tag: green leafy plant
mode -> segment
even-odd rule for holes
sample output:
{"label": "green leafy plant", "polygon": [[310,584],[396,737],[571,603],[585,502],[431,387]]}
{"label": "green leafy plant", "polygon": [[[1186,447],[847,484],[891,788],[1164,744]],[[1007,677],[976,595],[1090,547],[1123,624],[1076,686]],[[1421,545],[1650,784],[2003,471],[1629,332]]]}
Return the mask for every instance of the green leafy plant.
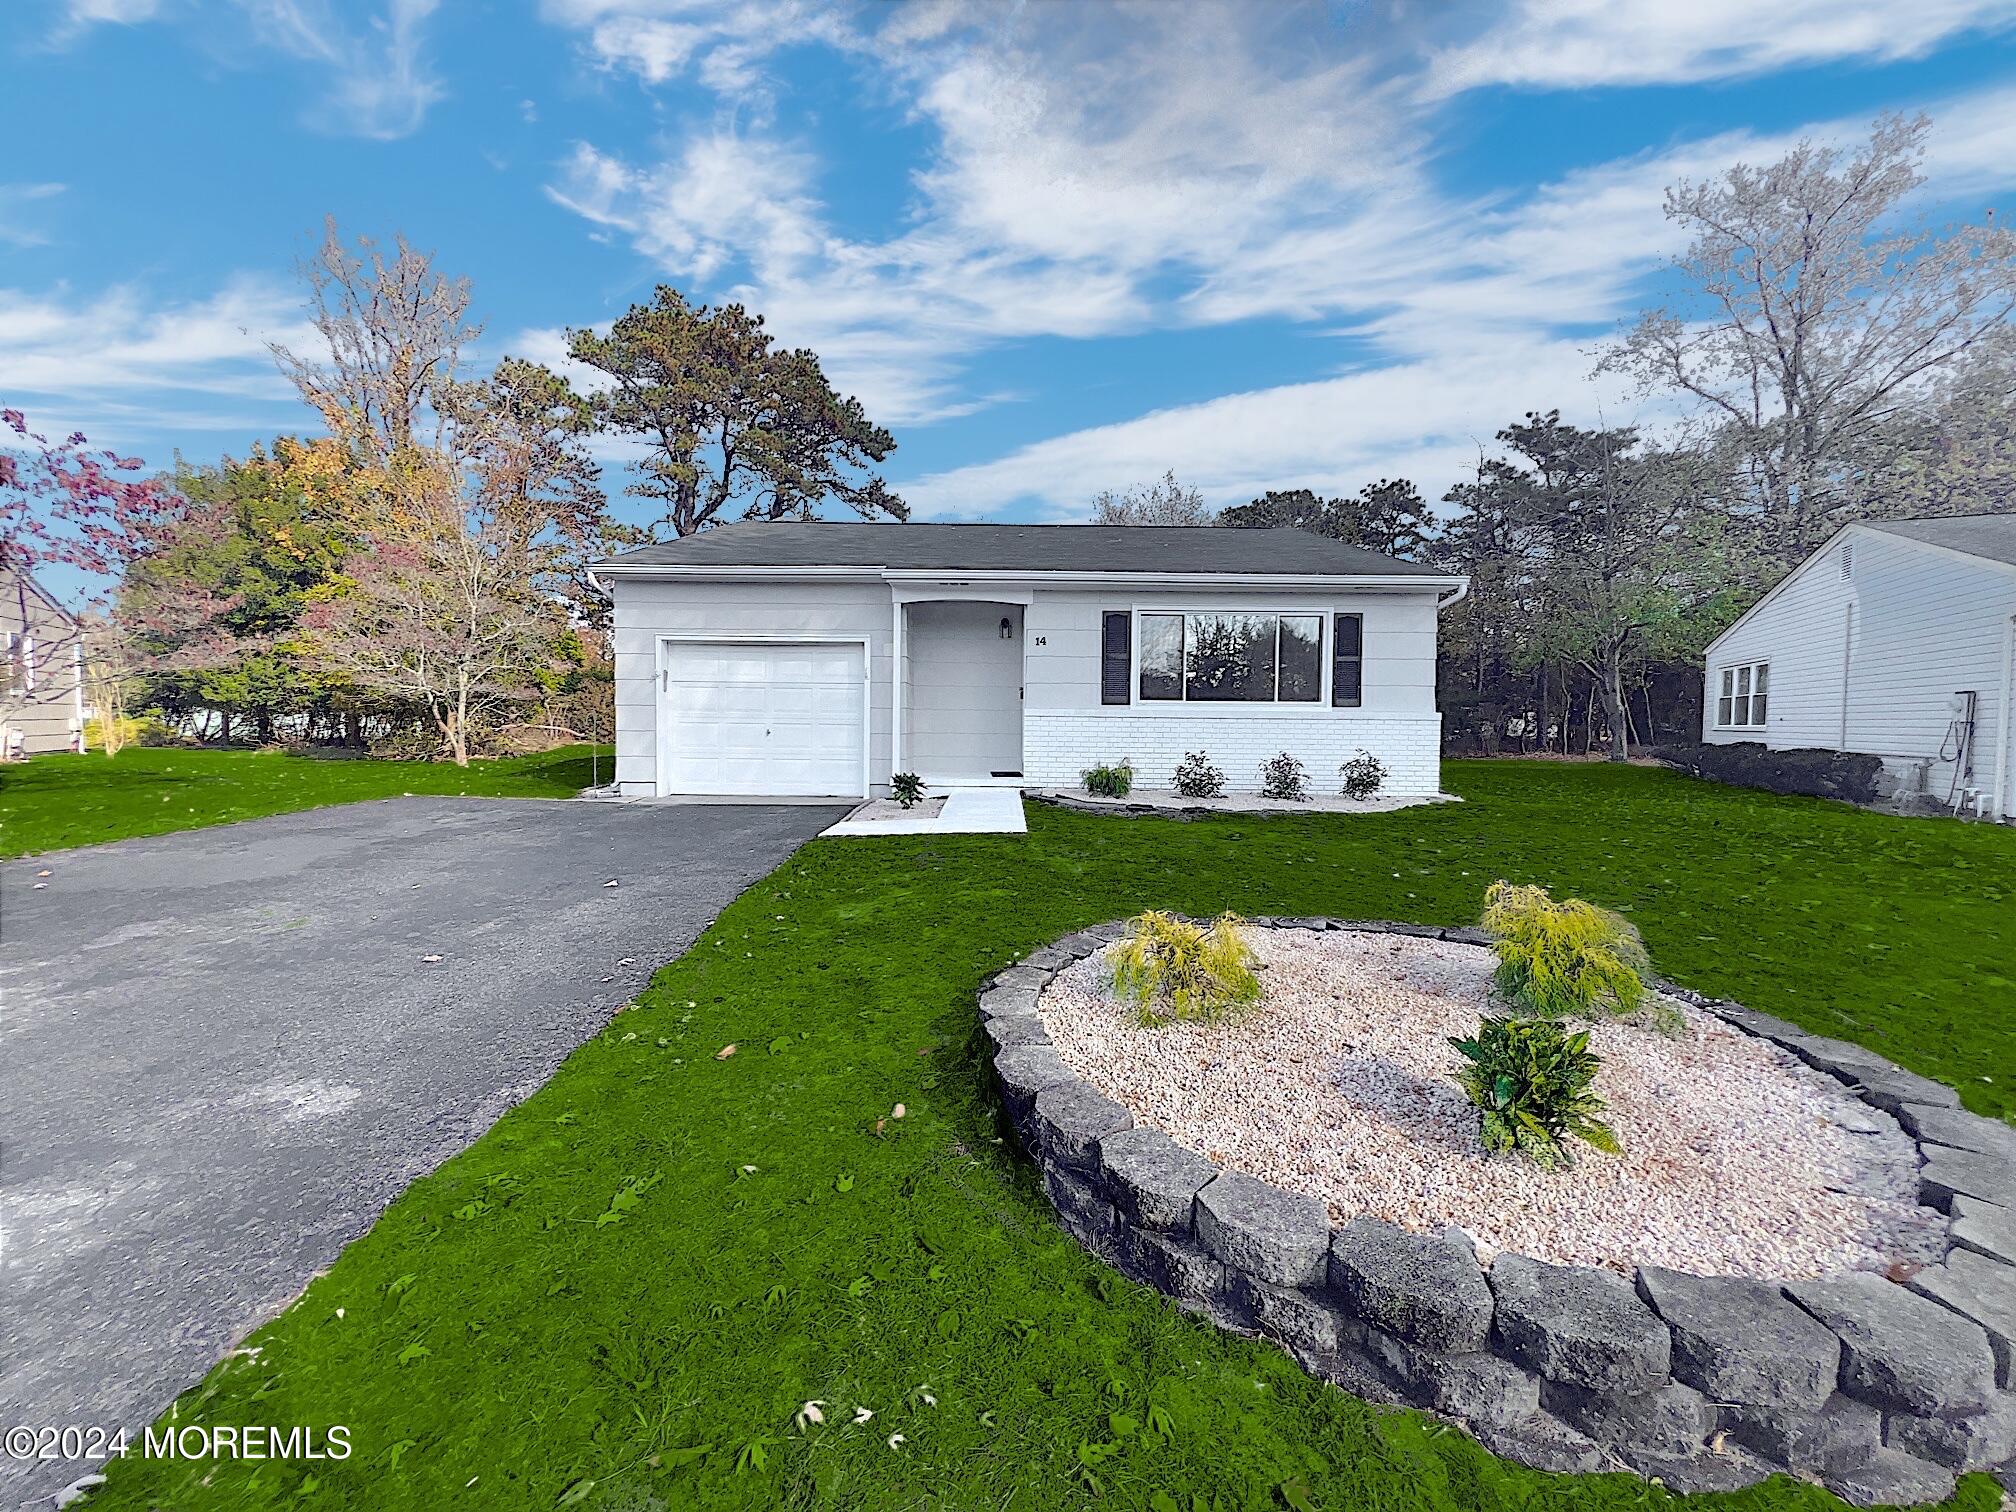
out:
{"label": "green leafy plant", "polygon": [[1298,758],[1285,751],[1261,763],[1262,795],[1276,800],[1303,801],[1308,797],[1305,766]]}
{"label": "green leafy plant", "polygon": [[1148,1026],[1175,1020],[1219,1021],[1256,1000],[1262,988],[1254,969],[1256,958],[1241,932],[1241,919],[1228,912],[1207,926],[1151,909],[1130,921],[1128,934],[1112,946],[1107,958],[1116,995],[1133,1002],[1138,1020]]}
{"label": "green leafy plant", "polygon": [[1388,775],[1387,767],[1377,758],[1361,748],[1355,756],[1340,766],[1341,796],[1352,799],[1367,799],[1377,794],[1383,786]]}
{"label": "green leafy plant", "polygon": [[1126,796],[1133,786],[1133,769],[1130,761],[1124,760],[1114,765],[1102,764],[1083,771],[1081,775],[1086,792],[1096,795],[1116,798]]}
{"label": "green leafy plant", "polygon": [[1628,1015],[1642,1007],[1646,996],[1642,973],[1649,972],[1649,959],[1636,929],[1619,915],[1579,899],[1555,902],[1542,887],[1514,885],[1501,879],[1487,890],[1482,921],[1500,963],[1493,984],[1505,1002],[1541,1016],[1592,1015],[1602,1011]]}
{"label": "green leafy plant", "polygon": [[1448,1041],[1467,1061],[1457,1076],[1458,1085],[1480,1113],[1482,1141],[1490,1152],[1520,1151],[1546,1169],[1571,1163],[1563,1141],[1572,1137],[1611,1154],[1620,1150],[1616,1135],[1601,1118],[1607,1105],[1591,1088],[1601,1059],[1588,1049],[1588,1030],[1567,1031],[1555,1018],[1484,1017],[1475,1038]]}
{"label": "green leafy plant", "polygon": [[902,772],[891,775],[891,796],[898,805],[907,810],[919,803],[924,796],[925,786],[917,773]]}
{"label": "green leafy plant", "polygon": [[1206,752],[1194,751],[1187,754],[1175,769],[1173,783],[1176,792],[1181,796],[1195,798],[1216,797],[1223,794],[1225,785],[1225,773],[1210,761]]}

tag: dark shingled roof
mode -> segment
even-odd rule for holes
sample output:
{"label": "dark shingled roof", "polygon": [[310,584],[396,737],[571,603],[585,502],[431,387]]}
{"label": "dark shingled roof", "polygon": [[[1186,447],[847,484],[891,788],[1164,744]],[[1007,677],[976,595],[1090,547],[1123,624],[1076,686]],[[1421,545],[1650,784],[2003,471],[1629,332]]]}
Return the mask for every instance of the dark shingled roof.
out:
{"label": "dark shingled roof", "polygon": [[854,567],[933,571],[1083,571],[1113,573],[1233,573],[1238,574],[1440,576],[1433,568],[1360,548],[1306,530],[1143,526],[752,521],[724,525],[676,540],[625,552],[597,566],[764,567]]}
{"label": "dark shingled roof", "polygon": [[1875,530],[2016,566],[2016,513],[2003,512],[1903,520],[1864,521]]}

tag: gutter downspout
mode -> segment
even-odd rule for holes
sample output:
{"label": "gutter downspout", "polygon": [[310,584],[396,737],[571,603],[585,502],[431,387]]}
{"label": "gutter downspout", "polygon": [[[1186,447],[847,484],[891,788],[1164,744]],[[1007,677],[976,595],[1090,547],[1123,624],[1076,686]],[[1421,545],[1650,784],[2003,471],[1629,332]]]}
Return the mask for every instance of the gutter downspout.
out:
{"label": "gutter downspout", "polygon": [[2010,752],[2012,728],[2012,695],[2016,695],[2016,613],[2005,621],[2002,655],[2000,701],[1998,711],[1998,734],[1992,804],[1996,820],[2008,818],[2016,807],[2010,796]]}
{"label": "gutter downspout", "polygon": [[1463,601],[1470,595],[1470,581],[1466,577],[1460,585],[1446,597],[1438,597],[1437,604],[1438,615],[1441,610],[1454,606]]}
{"label": "gutter downspout", "polygon": [[76,747],[78,754],[87,754],[88,744],[86,735],[87,713],[85,694],[85,668],[82,641],[78,640],[72,642],[73,690],[73,706],[76,723]]}

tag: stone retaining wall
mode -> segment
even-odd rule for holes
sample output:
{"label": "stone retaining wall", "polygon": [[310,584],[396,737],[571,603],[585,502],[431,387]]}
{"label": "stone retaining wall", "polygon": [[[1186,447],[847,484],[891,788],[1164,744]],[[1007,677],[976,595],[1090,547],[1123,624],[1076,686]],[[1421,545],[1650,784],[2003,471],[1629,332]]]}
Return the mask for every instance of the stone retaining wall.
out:
{"label": "stone retaining wall", "polygon": [[[1459,1422],[1495,1453],[1548,1470],[1629,1468],[1680,1491],[1733,1489],[1781,1470],[1822,1483],[1856,1505],[1942,1500],[1962,1471],[1990,1469],[2016,1491],[2016,1130],[1962,1111],[1954,1092],[1853,1045],[1663,983],[1661,989],[1783,1047],[1897,1119],[1919,1144],[1922,1201],[1949,1216],[1948,1257],[1896,1283],[1868,1273],[1782,1284],[1642,1268],[1633,1277],[1502,1254],[1488,1271],[1459,1231],[1423,1236],[1365,1217],[1334,1227],[1322,1203],[1215,1164],[1145,1126],[1066,1067],[1048,1040],[1036,1002],[1052,975],[1125,932],[1112,923],[1070,935],[992,977],[978,999],[1007,1113],[1066,1229],[1100,1258],[1228,1329],[1273,1338],[1310,1370],[1361,1397],[1429,1410]],[[1484,944],[1481,932],[1382,922],[1289,918],[1253,920],[1260,927],[1378,931]]]}

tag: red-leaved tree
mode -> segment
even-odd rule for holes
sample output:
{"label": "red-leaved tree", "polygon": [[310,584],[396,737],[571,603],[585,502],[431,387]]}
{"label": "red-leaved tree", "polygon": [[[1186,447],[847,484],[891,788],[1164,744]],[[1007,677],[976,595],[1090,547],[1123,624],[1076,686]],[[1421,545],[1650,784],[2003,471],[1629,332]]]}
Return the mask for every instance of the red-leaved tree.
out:
{"label": "red-leaved tree", "polygon": [[[0,409],[0,589],[23,624],[40,621],[31,654],[24,636],[16,655],[33,655],[36,672],[67,665],[80,649],[96,649],[90,603],[71,605],[60,618],[34,613],[36,597],[54,598],[35,583],[39,571],[48,567],[68,567],[110,585],[131,561],[158,548],[179,525],[186,503],[162,478],[137,478],[142,461],[91,447],[80,432],[56,442],[31,429],[21,410]],[[28,678],[24,667],[9,666],[0,681],[0,724],[15,715],[33,697],[30,682],[47,683],[43,677]]]}

